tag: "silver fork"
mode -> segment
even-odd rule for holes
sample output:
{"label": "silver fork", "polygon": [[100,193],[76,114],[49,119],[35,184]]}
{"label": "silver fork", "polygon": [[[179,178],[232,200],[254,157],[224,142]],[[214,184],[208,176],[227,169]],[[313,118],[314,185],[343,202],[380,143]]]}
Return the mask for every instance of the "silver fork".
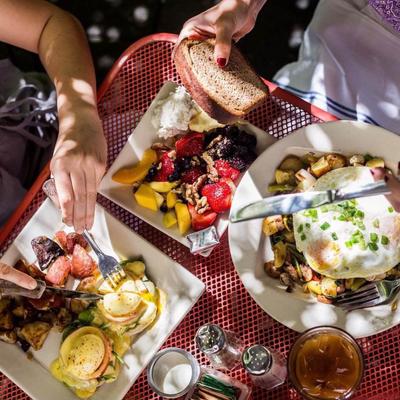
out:
{"label": "silver fork", "polygon": [[347,311],[371,307],[391,302],[394,299],[398,292],[400,287],[400,279],[391,281],[389,280],[384,280],[373,282],[361,287],[359,290],[348,293],[346,292],[337,296],[335,300],[335,304],[343,308]]}
{"label": "silver fork", "polygon": [[109,255],[104,254],[95,241],[92,235],[86,230],[84,230],[83,235],[90,245],[96,254],[98,258],[98,263],[100,271],[104,279],[115,289],[121,281],[126,275],[123,269],[117,260],[113,257]]}

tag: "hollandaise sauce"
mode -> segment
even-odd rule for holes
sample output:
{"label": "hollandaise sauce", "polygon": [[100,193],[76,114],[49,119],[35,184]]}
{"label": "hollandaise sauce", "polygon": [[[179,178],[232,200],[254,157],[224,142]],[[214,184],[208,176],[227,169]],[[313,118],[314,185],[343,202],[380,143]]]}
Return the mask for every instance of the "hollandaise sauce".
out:
{"label": "hollandaise sauce", "polygon": [[327,400],[346,399],[350,397],[360,382],[363,371],[363,364],[361,351],[357,344],[351,336],[340,330],[333,328],[316,328],[309,331],[304,334],[297,340],[292,349],[289,358],[289,368],[290,378],[292,382],[305,398],[310,399],[322,399]]}

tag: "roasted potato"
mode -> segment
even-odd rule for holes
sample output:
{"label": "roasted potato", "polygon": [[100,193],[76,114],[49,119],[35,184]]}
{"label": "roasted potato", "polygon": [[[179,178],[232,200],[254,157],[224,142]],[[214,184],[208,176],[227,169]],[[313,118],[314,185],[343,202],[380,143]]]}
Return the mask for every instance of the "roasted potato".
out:
{"label": "roasted potato", "polygon": [[0,331],[0,340],[7,343],[11,344],[15,344],[17,340],[17,336],[14,330],[10,330],[8,331]]}
{"label": "roasted potato", "polygon": [[296,156],[290,155],[283,160],[279,166],[279,169],[285,171],[291,171],[296,172],[302,168],[303,168],[303,164],[302,160],[298,157]]}
{"label": "roasted potato", "polygon": [[11,299],[7,298],[1,298],[0,301],[0,314],[1,314],[5,311],[6,311],[8,307],[9,307],[11,303]]}
{"label": "roasted potato", "polygon": [[10,330],[14,328],[13,317],[11,312],[9,311],[5,311],[0,317],[0,329],[6,330]]}
{"label": "roasted potato", "polygon": [[274,257],[274,265],[277,269],[278,268],[282,267],[286,259],[287,253],[287,248],[286,244],[282,241],[277,242],[273,247]]}
{"label": "roasted potato", "polygon": [[372,168],[385,168],[385,163],[383,159],[381,158],[373,158],[367,162],[366,165],[367,167]]}
{"label": "roasted potato", "polygon": [[55,325],[59,331],[60,332],[62,332],[65,328],[67,326],[72,323],[72,316],[70,312],[65,308],[61,308],[58,313],[55,319]]}
{"label": "roasted potato", "polygon": [[264,262],[264,269],[267,274],[271,277],[276,279],[277,277],[278,279],[281,273],[275,266],[274,263],[274,261]]}
{"label": "roasted potato", "polygon": [[283,219],[281,215],[277,215],[277,216],[266,217],[263,222],[262,228],[263,232],[266,236],[270,236],[284,229],[285,227],[283,221]]}
{"label": "roasted potato", "polygon": [[295,184],[295,172],[291,170],[286,170],[288,171],[277,169],[275,172],[275,179],[277,184]]}
{"label": "roasted potato", "polygon": [[306,285],[309,291],[317,295],[321,295],[322,293],[321,285],[320,281],[312,280],[306,283],[308,284]]}
{"label": "roasted potato", "polygon": [[352,156],[351,156],[349,160],[349,164],[352,166],[357,166],[364,165],[365,163],[365,159],[363,155],[356,154]]}
{"label": "roasted potato", "polygon": [[325,156],[323,156],[315,163],[311,165],[311,173],[317,177],[319,177],[323,175],[331,170],[331,167],[327,160]]}
{"label": "roasted potato", "polygon": [[308,166],[309,166],[317,162],[318,161],[318,157],[313,153],[310,152],[310,153],[305,154],[302,158],[302,162]]}
{"label": "roasted potato", "polygon": [[31,345],[34,350],[40,350],[49,333],[52,326],[46,322],[37,321],[35,322],[29,323],[22,327],[17,329],[17,336],[25,341]]}
{"label": "roasted potato", "polygon": [[322,295],[329,297],[336,297],[337,295],[337,287],[338,287],[335,280],[331,278],[325,277],[321,279],[321,287]]}
{"label": "roasted potato", "polygon": [[97,277],[93,276],[89,276],[87,277],[82,279],[79,284],[76,290],[91,293],[96,293],[97,291],[97,287],[96,287],[98,279]]}
{"label": "roasted potato", "polygon": [[26,308],[21,304],[12,309],[12,314],[16,317],[20,319],[26,319],[28,316],[29,312],[27,308]]}
{"label": "roasted potato", "polygon": [[326,154],[326,159],[331,169],[331,170],[345,167],[347,165],[347,161],[346,157],[339,154],[332,153],[327,155]]}

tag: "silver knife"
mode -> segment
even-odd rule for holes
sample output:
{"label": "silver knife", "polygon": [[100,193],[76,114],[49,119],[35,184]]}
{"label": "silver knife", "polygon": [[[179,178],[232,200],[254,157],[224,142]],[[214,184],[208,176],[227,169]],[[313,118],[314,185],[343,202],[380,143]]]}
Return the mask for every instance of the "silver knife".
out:
{"label": "silver knife", "polygon": [[380,195],[390,194],[390,190],[384,180],[376,182],[361,185],[356,188],[321,191],[314,191],[273,196],[265,198],[259,201],[250,204],[236,211],[232,211],[230,217],[230,222],[234,223],[254,219],[277,215],[287,215],[295,213],[302,210],[318,207],[326,204],[335,203],[356,198]]}
{"label": "silver knife", "polygon": [[100,300],[103,296],[102,295],[84,292],[65,289],[51,286],[47,286],[45,282],[41,280],[37,280],[37,287],[32,290],[23,288],[19,286],[14,283],[1,279],[0,280],[0,294],[3,295],[17,296],[17,295],[29,298],[37,299],[42,297],[42,296],[45,291],[49,291],[60,295],[64,297],[73,299],[73,298],[90,301]]}

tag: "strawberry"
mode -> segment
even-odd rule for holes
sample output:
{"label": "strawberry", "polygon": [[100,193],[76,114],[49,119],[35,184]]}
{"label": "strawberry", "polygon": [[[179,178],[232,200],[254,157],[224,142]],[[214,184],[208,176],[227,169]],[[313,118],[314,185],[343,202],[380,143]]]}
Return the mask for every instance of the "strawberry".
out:
{"label": "strawberry", "polygon": [[70,272],[71,268],[71,264],[69,260],[64,256],[59,256],[56,260],[49,268],[47,273],[45,277],[45,280],[50,283],[57,286],[63,286]]}
{"label": "strawberry", "polygon": [[220,180],[218,183],[208,184],[203,187],[201,192],[203,196],[206,196],[208,203],[213,211],[220,213],[227,211],[231,205],[232,196],[232,192],[231,188],[227,182]]}
{"label": "strawberry", "polygon": [[94,270],[96,269],[96,265],[94,261],[84,248],[78,244],[75,244],[71,261],[71,274],[76,278],[82,279],[93,274]]}
{"label": "strawberry", "polygon": [[204,149],[204,134],[202,133],[192,132],[185,135],[175,143],[176,153],[177,158],[184,157],[191,157],[196,155],[198,156],[202,154]]}
{"label": "strawberry", "polygon": [[174,170],[174,161],[169,157],[168,152],[165,152],[161,155],[160,160],[161,164],[161,168],[156,174],[153,179],[153,181],[165,182],[168,181],[168,177],[173,174]]}
{"label": "strawberry", "polygon": [[204,174],[204,173],[200,167],[194,167],[186,171],[181,175],[181,179],[183,183],[192,184],[202,175]]}
{"label": "strawberry", "polygon": [[221,159],[219,159],[214,162],[215,169],[216,168],[218,172],[219,177],[228,178],[232,179],[232,181],[234,181],[239,177],[240,173],[240,171],[234,168],[230,165],[228,161]]}
{"label": "strawberry", "polygon": [[198,231],[206,228],[212,225],[217,217],[217,213],[216,213],[212,211],[206,211],[205,213],[201,214],[197,213],[194,206],[190,204],[188,204],[188,208],[191,216],[191,221],[192,227],[194,231]]}

